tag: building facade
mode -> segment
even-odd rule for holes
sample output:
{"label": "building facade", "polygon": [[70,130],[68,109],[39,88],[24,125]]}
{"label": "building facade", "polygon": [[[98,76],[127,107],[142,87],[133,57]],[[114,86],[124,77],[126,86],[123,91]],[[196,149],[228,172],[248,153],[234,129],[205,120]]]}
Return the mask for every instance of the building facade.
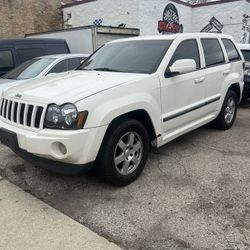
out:
{"label": "building facade", "polygon": [[202,30],[212,32],[221,32],[229,34],[233,36],[238,43],[245,38],[244,42],[249,42],[250,20],[250,0],[224,0],[202,4],[192,5],[179,0],[116,0],[84,0],[63,5],[64,27],[75,27],[87,25],[92,25],[96,20],[98,24],[116,26],[124,24],[128,27],[139,28],[142,35],[150,35],[170,33],[181,32],[199,32]]}
{"label": "building facade", "polygon": [[63,20],[60,0],[0,0],[0,21],[1,25],[0,30],[0,38],[10,38],[23,37],[27,33],[39,32],[51,30],[58,29],[62,28]]}

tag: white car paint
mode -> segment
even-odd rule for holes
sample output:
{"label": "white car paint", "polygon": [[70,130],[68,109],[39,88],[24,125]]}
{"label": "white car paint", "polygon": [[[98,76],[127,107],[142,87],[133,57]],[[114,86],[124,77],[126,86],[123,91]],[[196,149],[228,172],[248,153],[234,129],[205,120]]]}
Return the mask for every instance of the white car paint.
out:
{"label": "white car paint", "polygon": [[[152,142],[154,146],[159,147],[179,136],[211,121],[216,118],[220,111],[227,91],[232,84],[238,83],[242,93],[243,85],[243,69],[241,60],[230,64],[220,39],[225,38],[232,39],[231,36],[214,34],[180,34],[164,36],[140,37],[129,40],[174,40],[155,73],[149,74],[140,74],[94,71],[87,71],[63,73],[53,76],[49,76],[45,79],[37,79],[28,81],[24,84],[6,90],[3,94],[3,98],[11,100],[44,107],[42,122],[38,128],[21,125],[0,116],[0,127],[10,130],[17,134],[19,147],[27,152],[52,160],[75,164],[86,164],[95,160],[106,131],[109,125],[116,117],[135,110],[145,110],[151,119],[157,137]],[[79,111],[87,110],[89,114],[83,129],[79,130],[66,130],[44,129],[43,122],[48,104],[55,103],[60,105],[69,102],[74,103]],[[201,69],[190,73],[167,78],[163,75],[175,50],[180,43],[188,39],[197,39],[199,49],[201,57]],[[223,49],[225,61],[222,65],[206,68],[200,38],[218,38]],[[67,151],[64,155],[55,145],[60,142],[65,145]],[[198,106],[202,106],[191,113],[184,113],[188,110]],[[185,114],[175,119],[169,119],[181,113]],[[127,38],[109,43],[128,41]],[[21,96],[20,100],[17,94]]]}
{"label": "white car paint", "polygon": [[[54,55],[50,55],[38,57],[36,58],[44,58],[55,59],[51,63],[40,72],[36,77],[32,78],[33,79],[44,77],[45,77],[52,68],[62,61],[66,59],[75,58],[86,58],[90,55],[86,54],[58,54]],[[16,86],[28,80],[9,79],[4,78],[0,78],[0,93],[5,89],[9,87]]]}

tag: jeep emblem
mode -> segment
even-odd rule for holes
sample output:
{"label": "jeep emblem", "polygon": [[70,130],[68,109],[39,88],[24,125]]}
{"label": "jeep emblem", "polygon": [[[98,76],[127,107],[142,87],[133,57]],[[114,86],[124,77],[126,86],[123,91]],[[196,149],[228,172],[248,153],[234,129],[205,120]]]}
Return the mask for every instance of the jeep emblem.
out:
{"label": "jeep emblem", "polygon": [[20,98],[23,96],[20,94],[16,94],[15,97]]}

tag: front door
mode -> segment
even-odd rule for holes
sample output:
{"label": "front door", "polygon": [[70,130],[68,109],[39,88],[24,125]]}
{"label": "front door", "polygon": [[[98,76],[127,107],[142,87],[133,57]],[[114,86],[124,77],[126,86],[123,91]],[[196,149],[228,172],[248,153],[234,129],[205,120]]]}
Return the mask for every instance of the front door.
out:
{"label": "front door", "polygon": [[169,77],[162,76],[160,80],[161,82],[162,115],[163,127],[164,134],[168,134],[179,129],[182,129],[183,126],[187,126],[188,124],[197,120],[204,115],[202,111],[202,104],[205,98],[205,69],[201,69],[201,64],[199,48],[196,39],[188,39],[190,40],[185,40],[180,43],[174,53],[170,61],[169,66],[170,66],[176,61],[182,59],[191,59],[195,60],[197,68],[196,71]]}

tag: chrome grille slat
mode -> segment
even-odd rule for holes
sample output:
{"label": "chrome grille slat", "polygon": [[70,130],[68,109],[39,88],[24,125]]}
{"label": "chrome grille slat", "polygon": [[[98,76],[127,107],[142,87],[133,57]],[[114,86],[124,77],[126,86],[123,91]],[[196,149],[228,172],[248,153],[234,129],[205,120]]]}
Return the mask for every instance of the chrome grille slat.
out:
{"label": "chrome grille slat", "polygon": [[26,104],[24,109],[24,113],[23,124],[25,126],[27,126],[27,121],[28,107],[29,105]]}
{"label": "chrome grille slat", "polygon": [[13,124],[14,120],[14,110],[15,104],[14,106],[15,102],[13,100],[12,102],[11,115],[11,121]]}
{"label": "chrome grille slat", "polygon": [[7,101],[6,98],[4,101],[2,113],[2,116],[5,117],[5,113]]}
{"label": "chrome grille slat", "polygon": [[0,103],[0,119],[5,121],[6,122],[11,124],[15,124],[19,127],[25,127],[23,128],[34,130],[43,129],[43,123],[46,111],[46,110],[45,106],[28,103],[24,101],[20,100],[5,98],[1,98]]}
{"label": "chrome grille slat", "polygon": [[20,125],[20,114],[21,104],[19,101],[17,109],[17,124]]}

